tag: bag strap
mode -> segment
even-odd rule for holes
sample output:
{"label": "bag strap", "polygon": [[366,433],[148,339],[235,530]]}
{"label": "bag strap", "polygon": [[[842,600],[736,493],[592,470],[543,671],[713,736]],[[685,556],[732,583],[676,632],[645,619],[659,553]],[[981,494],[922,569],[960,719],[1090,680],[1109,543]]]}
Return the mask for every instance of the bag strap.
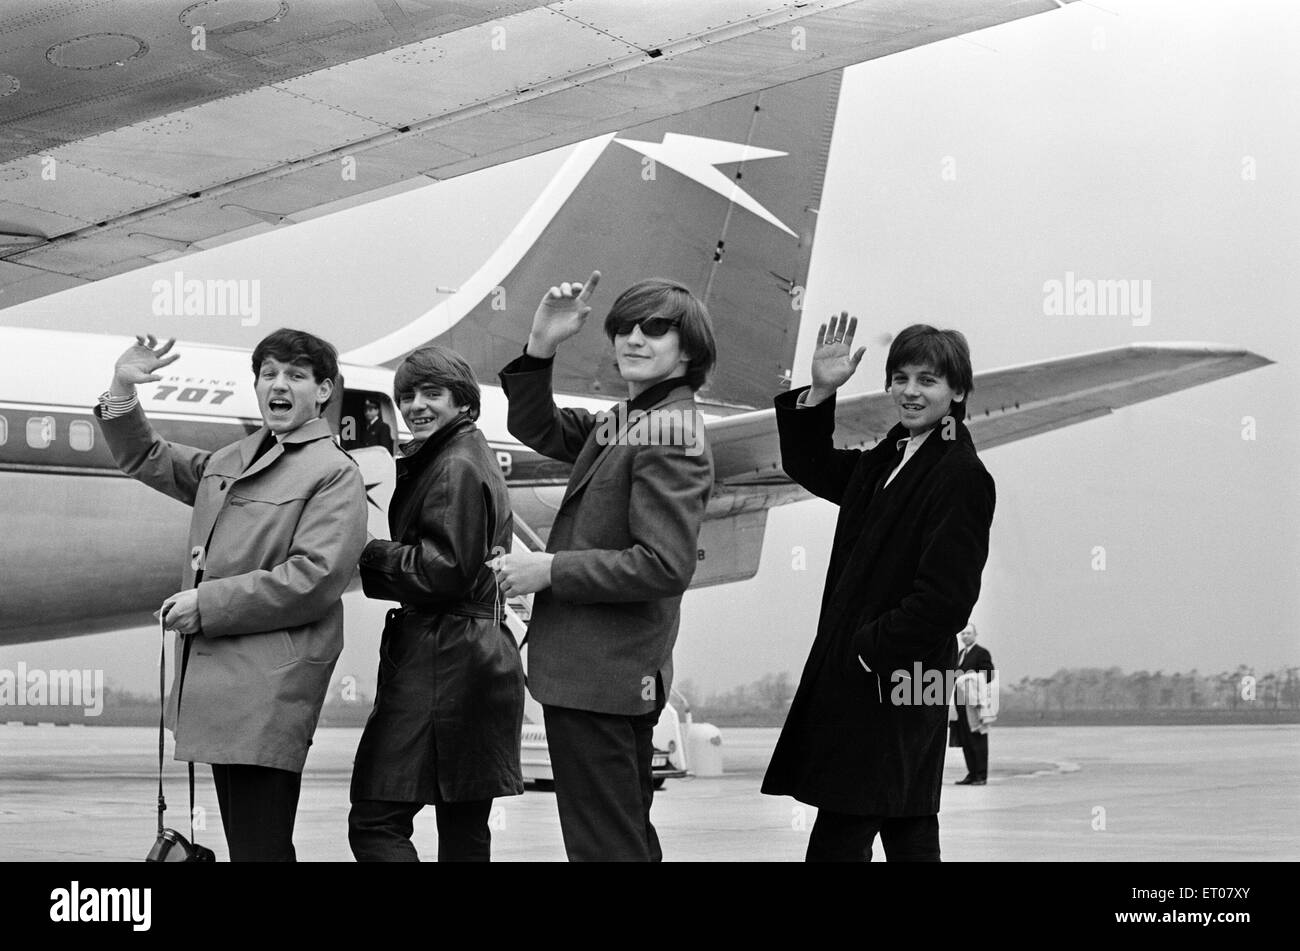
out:
{"label": "bag strap", "polygon": [[[165,722],[166,674],[165,654],[166,642],[166,631],[165,624],[160,617],[161,642],[159,668],[160,700],[160,715],[158,733],[158,804],[157,823],[159,835],[164,831],[164,814],[166,807],[163,786]],[[178,718],[184,682],[192,640],[191,635],[180,635],[184,643],[180,665],[180,673],[177,685],[177,710]],[[188,761],[190,842],[196,844],[194,823],[195,801],[195,766],[193,761]]]}
{"label": "bag strap", "polygon": [[[193,635],[183,634],[181,637],[184,643],[177,687],[177,719],[179,724],[184,682],[193,639]],[[195,783],[195,766],[192,760],[188,762],[190,835],[190,842],[197,845],[194,835]]]}
{"label": "bag strap", "polygon": [[[183,641],[183,649],[179,667],[177,690],[176,719],[179,728],[184,682],[194,634],[179,634]],[[188,762],[190,842],[196,846],[194,824],[195,800],[195,766],[192,760]],[[201,582],[205,571],[206,554],[215,533],[216,520],[214,520],[203,548],[199,565],[195,567],[194,589],[196,590]],[[250,466],[274,443],[267,441],[275,438],[268,432]],[[161,797],[161,749],[162,739],[160,726],[160,799]]]}
{"label": "bag strap", "polygon": [[166,666],[165,662],[166,634],[165,624],[160,617],[160,624],[161,644],[159,666],[160,704],[160,714],[158,732],[158,785],[157,818],[158,833],[161,834],[164,828],[164,814],[166,806],[163,788],[164,746],[164,730],[166,683]]}

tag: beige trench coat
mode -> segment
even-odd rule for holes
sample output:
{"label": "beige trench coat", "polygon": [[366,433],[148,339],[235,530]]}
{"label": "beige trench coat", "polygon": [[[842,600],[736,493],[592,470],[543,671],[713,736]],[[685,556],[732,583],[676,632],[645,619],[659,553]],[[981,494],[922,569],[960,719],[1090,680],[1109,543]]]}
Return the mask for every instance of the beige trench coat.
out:
{"label": "beige trench coat", "polygon": [[268,431],[264,428],[215,453],[165,441],[152,428],[138,405],[130,414],[99,422],[116,464],[126,474],[193,508],[182,588],[193,588],[197,568],[204,568],[198,598],[202,633],[193,640],[177,716],[180,643],[167,718],[176,734],[176,760],[223,764],[248,764],[301,772],[343,641],[342,594],[353,577],[366,539],[367,511],[363,479],[353,459],[335,443],[323,418],[308,422],[268,450],[252,467],[247,466]]}

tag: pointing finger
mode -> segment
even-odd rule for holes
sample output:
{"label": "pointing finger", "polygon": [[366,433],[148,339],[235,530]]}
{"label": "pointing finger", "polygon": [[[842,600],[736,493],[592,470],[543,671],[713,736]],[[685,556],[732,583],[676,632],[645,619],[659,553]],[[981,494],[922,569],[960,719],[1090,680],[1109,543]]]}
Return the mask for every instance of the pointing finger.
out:
{"label": "pointing finger", "polygon": [[580,300],[585,303],[590,297],[599,282],[601,275],[598,270],[594,270],[582,289],[580,296]]}
{"label": "pointing finger", "polygon": [[819,327],[816,339],[816,346],[819,348],[824,345],[827,328],[827,324],[821,324]]}

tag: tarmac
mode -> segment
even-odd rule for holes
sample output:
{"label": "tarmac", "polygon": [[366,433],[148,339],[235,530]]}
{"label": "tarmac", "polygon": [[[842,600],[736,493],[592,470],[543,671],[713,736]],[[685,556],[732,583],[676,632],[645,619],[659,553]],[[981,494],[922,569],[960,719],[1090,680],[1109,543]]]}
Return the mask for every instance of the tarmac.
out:
{"label": "tarmac", "polygon": [[[992,735],[990,780],[982,787],[953,786],[965,773],[959,749],[948,750],[940,821],[944,861],[1279,861],[1300,858],[1300,725],[1201,727],[1057,727],[995,728]],[[143,859],[155,833],[156,732],[146,728],[0,725],[0,861],[137,861]],[[653,814],[666,861],[801,861],[816,811],[791,799],[760,795],[760,782],[778,733],[777,729],[723,729],[724,776],[670,780],[656,796]],[[307,762],[294,837],[301,861],[351,861],[346,832],[351,765],[360,729],[319,729]],[[491,816],[494,861],[564,861],[564,853],[553,793],[531,788],[521,796],[498,800]],[[197,838],[225,860],[226,854],[210,771],[199,766],[198,800],[202,825]],[[167,759],[168,824],[185,832],[185,768]],[[414,844],[426,859],[436,856],[435,821],[431,810],[417,818]]]}

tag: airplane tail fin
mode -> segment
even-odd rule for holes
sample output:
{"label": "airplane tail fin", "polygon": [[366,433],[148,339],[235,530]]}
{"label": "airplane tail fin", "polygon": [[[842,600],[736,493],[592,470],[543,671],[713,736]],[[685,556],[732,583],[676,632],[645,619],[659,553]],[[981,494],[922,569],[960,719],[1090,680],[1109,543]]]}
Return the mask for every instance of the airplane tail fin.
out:
{"label": "airplane tail fin", "polygon": [[556,355],[555,386],[559,392],[620,397],[626,392],[601,329],[604,311],[622,289],[653,275],[682,281],[704,300],[710,311],[719,348],[718,368],[699,396],[706,402],[744,406],[766,405],[791,368],[840,86],[839,70],[680,114],[579,144],[497,252],[458,292],[409,325],[347,355],[351,361],[396,366],[407,353],[430,342],[454,348],[468,360],[481,380],[494,381],[498,370],[523,350],[535,304],[549,286],[563,280],[583,280],[592,269],[602,270],[602,282],[588,328]]}

